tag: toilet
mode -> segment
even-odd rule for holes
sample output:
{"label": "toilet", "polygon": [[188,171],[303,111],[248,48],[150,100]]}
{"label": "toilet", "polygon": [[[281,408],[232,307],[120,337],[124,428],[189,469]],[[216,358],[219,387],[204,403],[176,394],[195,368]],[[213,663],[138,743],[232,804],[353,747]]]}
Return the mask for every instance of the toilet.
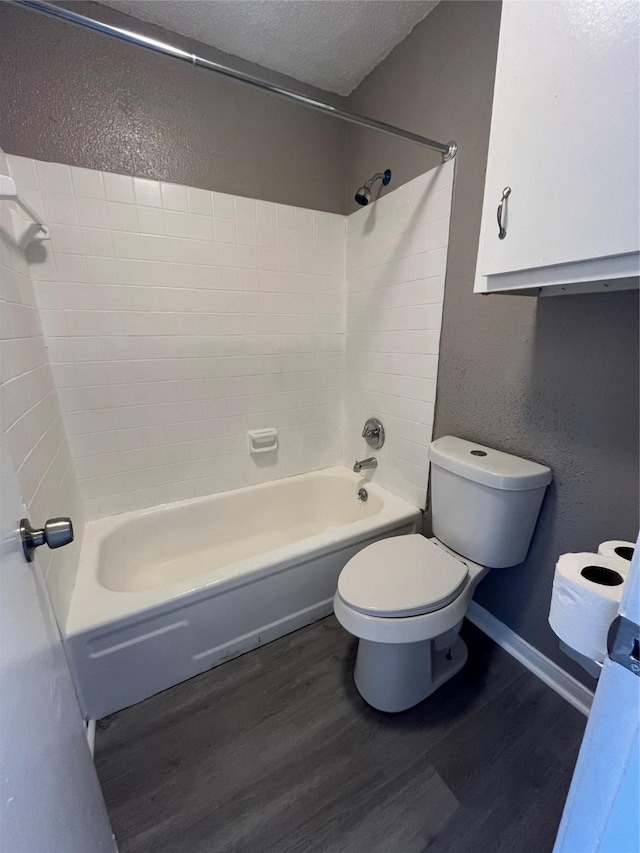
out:
{"label": "toilet", "polygon": [[491,568],[508,568],[524,561],[552,472],[548,467],[452,436],[444,436],[430,444],[432,524],[434,536],[429,539],[415,533],[380,540],[360,551],[346,564],[339,577],[334,603],[335,616],[344,628],[359,639],[354,678],[359,693],[373,708],[388,712],[401,712],[422,701],[463,667],[467,658],[467,648],[458,633],[476,586]]}

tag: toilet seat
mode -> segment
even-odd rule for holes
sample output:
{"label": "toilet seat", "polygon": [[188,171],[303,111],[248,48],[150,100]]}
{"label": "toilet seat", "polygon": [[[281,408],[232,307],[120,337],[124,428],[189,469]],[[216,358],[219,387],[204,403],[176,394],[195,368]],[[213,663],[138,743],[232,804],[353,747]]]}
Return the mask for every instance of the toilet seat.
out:
{"label": "toilet seat", "polygon": [[425,614],[441,609],[454,601],[466,584],[469,571],[467,565],[421,535],[411,534],[380,540],[362,550],[349,561],[341,572],[338,582],[338,593],[343,602],[357,612],[375,617],[407,617]]}

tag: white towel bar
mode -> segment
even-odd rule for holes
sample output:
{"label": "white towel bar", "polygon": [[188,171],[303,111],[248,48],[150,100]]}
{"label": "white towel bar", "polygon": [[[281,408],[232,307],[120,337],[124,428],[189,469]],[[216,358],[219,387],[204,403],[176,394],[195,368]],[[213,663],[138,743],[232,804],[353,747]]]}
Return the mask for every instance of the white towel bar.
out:
{"label": "white towel bar", "polygon": [[26,224],[23,216],[17,214],[11,210],[15,238],[18,245],[22,248],[26,247],[33,240],[41,241],[50,239],[49,230],[41,218],[26,201],[19,197],[13,178],[5,175],[0,175],[0,200],[6,200],[14,202],[28,216],[31,221]]}

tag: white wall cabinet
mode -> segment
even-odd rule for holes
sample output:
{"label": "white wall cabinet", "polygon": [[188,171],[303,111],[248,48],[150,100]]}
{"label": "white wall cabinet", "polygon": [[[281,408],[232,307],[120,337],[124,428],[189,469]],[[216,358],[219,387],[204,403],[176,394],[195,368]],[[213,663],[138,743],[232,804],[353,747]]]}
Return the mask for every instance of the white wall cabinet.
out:
{"label": "white wall cabinet", "polygon": [[[481,232],[475,288],[475,292],[516,292],[543,295],[638,287],[640,238],[639,11],[637,0],[550,0],[546,2],[504,0],[502,15]],[[502,220],[506,234],[500,240],[497,210],[505,187],[511,190],[503,205]]]}

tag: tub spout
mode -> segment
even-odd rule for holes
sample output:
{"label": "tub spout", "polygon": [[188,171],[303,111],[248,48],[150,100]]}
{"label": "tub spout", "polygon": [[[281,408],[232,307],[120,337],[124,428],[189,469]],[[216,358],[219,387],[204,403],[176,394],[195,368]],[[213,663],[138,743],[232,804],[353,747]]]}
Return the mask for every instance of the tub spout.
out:
{"label": "tub spout", "polygon": [[355,462],[353,468],[353,472],[360,473],[364,469],[373,469],[377,467],[377,461],[375,457],[370,457],[363,460]]}

